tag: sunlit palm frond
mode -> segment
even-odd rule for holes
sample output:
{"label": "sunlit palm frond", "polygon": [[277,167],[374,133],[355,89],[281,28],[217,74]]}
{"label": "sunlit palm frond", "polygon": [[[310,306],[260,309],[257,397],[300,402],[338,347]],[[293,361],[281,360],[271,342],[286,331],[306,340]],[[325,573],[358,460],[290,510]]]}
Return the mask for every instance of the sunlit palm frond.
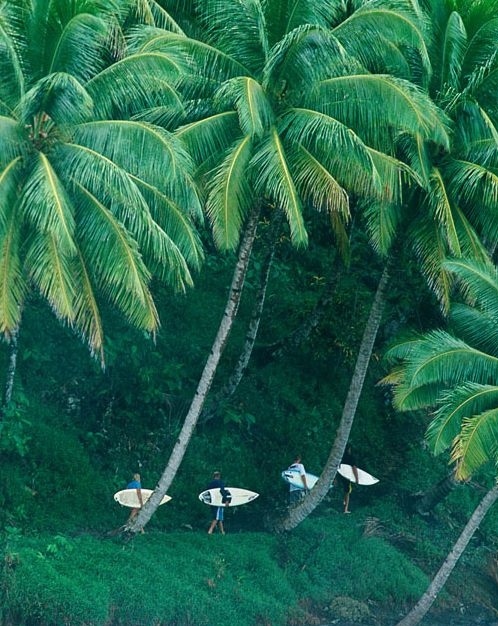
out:
{"label": "sunlit palm frond", "polygon": [[150,275],[140,254],[137,244],[118,220],[98,199],[78,184],[80,195],[78,211],[79,243],[81,251],[86,258],[92,259],[92,264],[88,267],[92,280],[106,297],[137,327],[148,330],[154,330],[157,326],[157,313],[150,294],[148,286]]}
{"label": "sunlit palm frond", "polygon": [[302,212],[302,204],[290,171],[288,165],[284,147],[276,129],[272,129],[268,137],[261,145],[256,152],[251,164],[255,171],[260,172],[255,182],[255,189],[263,197],[267,197],[285,212],[290,228],[291,238],[295,245],[302,245],[307,243],[308,238],[304,223]]}
{"label": "sunlit palm frond", "polygon": [[58,318],[70,324],[74,317],[74,300],[76,286],[74,282],[73,270],[74,244],[72,254],[68,254],[60,244],[57,238],[50,232],[34,232],[28,243],[25,255],[25,267],[30,281],[40,293],[49,303],[53,311]]}
{"label": "sunlit palm frond", "polygon": [[135,0],[135,10],[140,20],[146,24],[150,24],[166,30],[181,34],[184,33],[178,24],[168,12],[155,0]]}
{"label": "sunlit palm frond", "polygon": [[[16,203],[12,202],[2,208],[2,225],[0,240],[0,332],[6,334],[11,332],[18,327],[21,317],[22,305],[28,291],[28,286],[23,271],[23,264],[20,252],[20,245],[21,233],[19,227],[20,218],[16,209]],[[4,191],[3,186],[0,182],[0,196]]]}
{"label": "sunlit palm frond", "polygon": [[77,286],[74,302],[74,325],[88,344],[93,355],[97,355],[100,357],[101,365],[104,366],[104,332],[97,295],[91,279],[89,270],[86,266],[85,259],[78,245],[75,263],[75,282]]}
{"label": "sunlit palm frond", "polygon": [[252,203],[257,202],[253,195],[248,178],[248,166],[253,153],[253,146],[250,136],[246,136],[234,145],[220,165],[213,173],[212,179],[208,187],[208,196],[206,210],[209,219],[212,225],[214,239],[218,248],[226,250],[233,249],[237,246],[243,222]]}
{"label": "sunlit palm frond", "polygon": [[438,404],[440,405],[426,431],[426,438],[434,454],[439,454],[448,449],[453,443],[455,439],[460,432],[465,421],[472,416],[482,413],[497,405],[498,399],[498,387],[491,385],[485,385],[473,382],[469,381],[450,389],[441,391]]}
{"label": "sunlit palm frond", "polygon": [[457,200],[463,203],[467,209],[469,217],[489,241],[495,242],[498,238],[498,216],[495,209],[498,204],[498,174],[489,168],[477,163],[466,162],[459,160],[453,160],[445,170],[445,176],[455,195]]}
{"label": "sunlit palm frond", "polygon": [[[30,225],[40,232],[52,235],[61,254],[74,255],[74,239],[75,225],[71,200],[66,191],[51,163],[45,154],[39,152],[36,156],[31,171],[24,184],[20,207],[20,212],[23,217]],[[47,240],[46,245],[51,246],[52,242]]]}
{"label": "sunlit palm frond", "polygon": [[219,101],[223,104],[222,108],[232,107],[236,109],[239,117],[239,124],[243,134],[253,137],[260,137],[269,130],[274,121],[274,113],[269,101],[260,84],[250,77],[236,77],[224,83],[215,95],[215,101]]}
{"label": "sunlit palm frond", "polygon": [[456,462],[456,474],[459,479],[466,479],[473,473],[491,459],[496,459],[498,455],[498,408],[494,408],[468,418],[464,421],[461,432],[457,438],[453,447],[451,455],[452,461]]}
{"label": "sunlit palm frond", "polygon": [[433,168],[430,178],[430,192],[426,198],[426,205],[434,221],[444,233],[449,252],[454,255],[461,255],[460,242],[457,233],[454,219],[452,199],[449,195],[450,190],[446,184],[439,169]]}
{"label": "sunlit palm frond", "polygon": [[376,186],[380,185],[370,153],[359,137],[346,126],[332,117],[319,111],[301,108],[291,108],[278,120],[278,129],[287,143],[297,142],[302,145],[318,159],[340,184],[351,192],[355,192],[359,195],[366,195],[373,194]]}

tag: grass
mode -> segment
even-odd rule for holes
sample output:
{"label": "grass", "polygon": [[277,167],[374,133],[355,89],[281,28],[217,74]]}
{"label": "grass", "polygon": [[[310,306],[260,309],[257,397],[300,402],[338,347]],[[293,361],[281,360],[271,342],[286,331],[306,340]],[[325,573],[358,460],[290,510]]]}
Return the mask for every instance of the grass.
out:
{"label": "grass", "polygon": [[220,626],[254,626],[258,624],[281,626],[291,623],[306,624],[311,610],[315,613],[339,596],[350,596],[358,600],[388,603],[395,600],[417,597],[426,585],[426,577],[397,550],[382,538],[365,536],[354,518],[332,515],[325,519],[308,521],[292,535],[280,536],[251,532],[209,536],[199,532],[149,532],[128,543],[89,536],[70,537],[46,535],[37,537],[14,536],[5,544],[2,584],[3,623],[42,623],[46,626],[162,625],[179,626],[210,626],[214,621]]}

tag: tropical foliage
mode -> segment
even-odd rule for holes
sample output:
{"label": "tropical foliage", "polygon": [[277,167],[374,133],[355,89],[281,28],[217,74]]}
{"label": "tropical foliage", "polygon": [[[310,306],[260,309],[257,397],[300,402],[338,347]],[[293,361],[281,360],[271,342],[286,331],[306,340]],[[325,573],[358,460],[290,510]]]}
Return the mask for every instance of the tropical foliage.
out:
{"label": "tropical foliage", "polygon": [[103,359],[104,335],[100,302],[103,297],[127,317],[131,324],[150,332],[157,330],[158,316],[150,290],[151,272],[180,290],[193,283],[189,268],[198,268],[203,255],[191,219],[200,219],[200,206],[192,173],[192,161],[177,139],[165,130],[142,119],[143,111],[159,106],[172,113],[181,106],[174,85],[180,68],[164,54],[130,53],[122,29],[129,7],[123,2],[32,2],[13,0],[1,4],[0,23],[2,79],[0,101],[0,183],[1,187],[0,260],[0,328],[7,336],[19,325],[26,296],[34,290],[43,296],[60,319],[76,328]]}

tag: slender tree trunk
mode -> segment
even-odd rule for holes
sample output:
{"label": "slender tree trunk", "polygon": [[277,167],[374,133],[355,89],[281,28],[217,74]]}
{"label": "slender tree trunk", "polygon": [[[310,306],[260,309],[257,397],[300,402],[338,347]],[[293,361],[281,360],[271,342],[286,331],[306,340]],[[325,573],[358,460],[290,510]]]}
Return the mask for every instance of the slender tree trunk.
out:
{"label": "slender tree trunk", "polygon": [[451,472],[450,474],[440,481],[430,489],[423,493],[414,495],[414,510],[421,515],[425,516],[430,514],[439,503],[452,491],[461,483],[455,478],[454,472]]}
{"label": "slender tree trunk", "polygon": [[248,221],[240,247],[227,302],[218,331],[199,381],[195,394],[177,440],[171,453],[169,460],[153,493],[135,519],[124,526],[124,532],[134,534],[140,531],[150,519],[157,509],[161,500],[171,485],[183,459],[213,380],[222,354],[239,307],[241,295],[257,228],[259,213],[259,209],[254,209]]}
{"label": "slender tree trunk", "polygon": [[396,626],[414,626],[420,622],[429,610],[437,597],[466,547],[485,516],[495,502],[498,498],[498,485],[495,485],[483,498],[467,523],[452,549],[426,591],[415,606],[406,617],[399,622]]}
{"label": "slender tree trunk", "polygon": [[4,409],[11,403],[14,385],[17,366],[18,346],[19,327],[16,327],[12,332],[10,337],[9,354],[9,360],[6,383],[4,401]]}
{"label": "slender tree trunk", "polygon": [[282,222],[283,212],[278,210],[274,215],[268,239],[267,250],[260,273],[260,281],[243,348],[233,371],[227,382],[215,396],[210,407],[202,412],[199,422],[204,423],[216,417],[222,407],[232,397],[244,375],[250,359],[256,339],[264,306],[269,278],[276,247],[276,239]]}
{"label": "slender tree trunk", "polygon": [[317,483],[305,498],[295,507],[288,510],[285,516],[274,523],[272,528],[277,532],[290,531],[296,527],[313,512],[327,494],[334,479],[348,441],[372,352],[381,320],[385,302],[385,294],[389,279],[388,266],[386,265],[380,279],[363,335],[353,375],[334,442],[326,464]]}

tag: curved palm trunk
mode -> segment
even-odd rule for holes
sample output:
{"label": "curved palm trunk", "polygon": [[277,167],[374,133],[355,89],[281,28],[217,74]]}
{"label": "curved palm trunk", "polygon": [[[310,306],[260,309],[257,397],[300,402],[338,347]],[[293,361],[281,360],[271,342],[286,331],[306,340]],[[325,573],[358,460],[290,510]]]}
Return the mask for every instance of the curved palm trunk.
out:
{"label": "curved palm trunk", "polygon": [[267,253],[264,259],[260,274],[260,282],[244,343],[241,353],[234,369],[231,375],[226,383],[216,395],[210,407],[202,412],[199,422],[203,424],[212,419],[218,414],[222,406],[232,397],[244,375],[250,359],[256,339],[264,306],[271,268],[275,252],[276,244],[276,238],[282,221],[283,213],[279,210],[274,217],[267,247]]}
{"label": "curved palm trunk", "polygon": [[489,510],[498,498],[498,485],[495,485],[484,497],[476,508],[453,547],[451,551],[447,557],[426,591],[415,606],[406,617],[399,622],[396,626],[414,626],[420,622],[429,610],[443,587],[454,568],[458,560],[485,516]]}
{"label": "curved palm trunk", "polygon": [[389,278],[387,264],[380,279],[362,339],[354,371],[333,446],[319,480],[307,496],[295,507],[288,510],[284,518],[276,521],[273,525],[273,529],[277,532],[290,531],[296,527],[313,512],[327,494],[334,479],[348,441],[369,363],[377,333],[379,328],[385,302],[385,294]]}
{"label": "curved palm trunk", "polygon": [[135,519],[125,525],[123,531],[132,534],[139,532],[146,524],[157,509],[162,498],[166,493],[174,479],[180,465],[182,461],[208,394],[237,312],[253,245],[255,238],[259,214],[259,208],[253,210],[245,230],[244,237],[240,245],[238,257],[233,276],[228,299],[218,331],[202,373],[193,399],[179,435],[171,453],[169,460],[153,493]]}

